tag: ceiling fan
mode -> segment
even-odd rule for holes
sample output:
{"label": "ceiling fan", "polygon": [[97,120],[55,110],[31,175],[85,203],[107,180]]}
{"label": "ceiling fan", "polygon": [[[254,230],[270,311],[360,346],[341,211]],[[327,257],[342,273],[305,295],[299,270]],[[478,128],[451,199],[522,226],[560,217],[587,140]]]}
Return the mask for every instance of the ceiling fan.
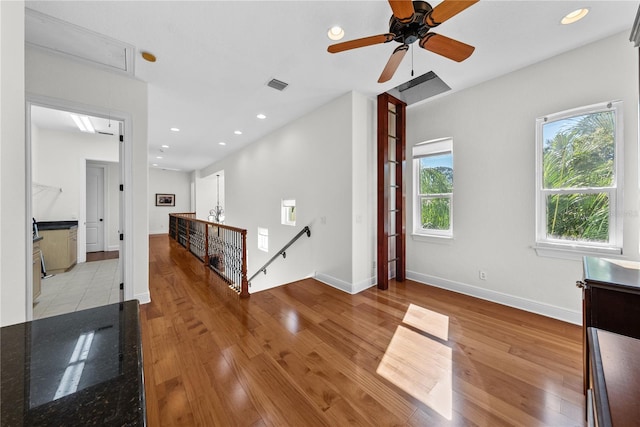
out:
{"label": "ceiling fan", "polygon": [[380,76],[378,82],[383,83],[391,79],[412,43],[419,41],[420,47],[458,62],[465,60],[474,52],[474,47],[442,35],[430,32],[430,30],[456,15],[474,4],[480,0],[444,0],[434,8],[425,1],[397,0],[388,0],[393,13],[390,19],[388,33],[361,38],[330,45],[327,50],[331,53],[336,53],[357,48],[394,41],[401,43],[393,52]]}

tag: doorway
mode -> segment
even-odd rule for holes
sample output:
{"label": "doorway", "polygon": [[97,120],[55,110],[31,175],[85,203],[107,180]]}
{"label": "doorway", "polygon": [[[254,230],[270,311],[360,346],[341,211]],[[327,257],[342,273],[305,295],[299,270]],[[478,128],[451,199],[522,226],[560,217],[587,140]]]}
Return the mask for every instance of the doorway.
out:
{"label": "doorway", "polygon": [[105,169],[103,166],[87,162],[86,171],[86,252],[100,252],[104,251],[104,243],[105,239],[104,232],[104,228],[105,182]]}
{"label": "doorway", "polygon": [[[122,301],[126,292],[125,269],[121,256],[87,265],[87,252],[121,251],[121,231],[124,227],[124,204],[121,190],[125,175],[121,166],[125,155],[122,143],[126,121],[91,111],[79,111],[72,107],[46,103],[29,102],[27,106],[28,128],[28,182],[32,189],[28,211],[37,223],[44,227],[56,229],[61,224],[75,230],[76,240],[69,239],[69,244],[77,253],[76,261],[53,269],[46,262],[53,257],[51,249],[42,249],[41,274],[34,268],[31,278],[32,286],[27,286],[27,319],[40,318]],[[33,292],[39,283],[39,296]],[[48,238],[44,237],[39,246]]]}

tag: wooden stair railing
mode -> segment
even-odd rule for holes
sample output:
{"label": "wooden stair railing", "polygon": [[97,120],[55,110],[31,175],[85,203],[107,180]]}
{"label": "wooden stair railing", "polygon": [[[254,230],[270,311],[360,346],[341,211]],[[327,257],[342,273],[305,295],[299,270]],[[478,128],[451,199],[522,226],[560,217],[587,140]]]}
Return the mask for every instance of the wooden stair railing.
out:
{"label": "wooden stair railing", "polygon": [[169,215],[169,236],[176,241],[199,259],[209,268],[220,277],[243,298],[249,296],[247,276],[247,248],[246,244],[247,230],[239,228],[197,219],[195,213],[174,213]]}

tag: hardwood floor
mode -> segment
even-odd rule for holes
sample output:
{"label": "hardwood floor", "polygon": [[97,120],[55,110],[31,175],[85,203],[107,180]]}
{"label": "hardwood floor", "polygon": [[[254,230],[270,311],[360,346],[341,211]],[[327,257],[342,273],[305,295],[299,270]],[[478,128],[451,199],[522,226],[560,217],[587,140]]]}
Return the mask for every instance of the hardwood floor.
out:
{"label": "hardwood floor", "polygon": [[86,262],[102,261],[104,260],[115,259],[119,258],[119,251],[102,251],[98,252],[86,252]]}
{"label": "hardwood floor", "polygon": [[141,307],[141,316],[148,426],[401,426],[583,426],[584,400],[582,392],[581,328],[570,324],[409,281],[391,284],[387,292],[372,288],[353,296],[311,279],[260,292],[241,300],[189,253],[165,235],[150,236],[150,289],[152,302]]}

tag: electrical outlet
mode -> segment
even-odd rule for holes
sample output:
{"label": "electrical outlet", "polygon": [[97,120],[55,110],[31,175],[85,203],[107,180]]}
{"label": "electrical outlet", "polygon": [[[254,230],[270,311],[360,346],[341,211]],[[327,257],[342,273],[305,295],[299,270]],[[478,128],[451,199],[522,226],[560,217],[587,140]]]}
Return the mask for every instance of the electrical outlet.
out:
{"label": "electrical outlet", "polygon": [[487,275],[485,271],[481,270],[479,270],[479,279],[481,280],[485,280],[487,279]]}

